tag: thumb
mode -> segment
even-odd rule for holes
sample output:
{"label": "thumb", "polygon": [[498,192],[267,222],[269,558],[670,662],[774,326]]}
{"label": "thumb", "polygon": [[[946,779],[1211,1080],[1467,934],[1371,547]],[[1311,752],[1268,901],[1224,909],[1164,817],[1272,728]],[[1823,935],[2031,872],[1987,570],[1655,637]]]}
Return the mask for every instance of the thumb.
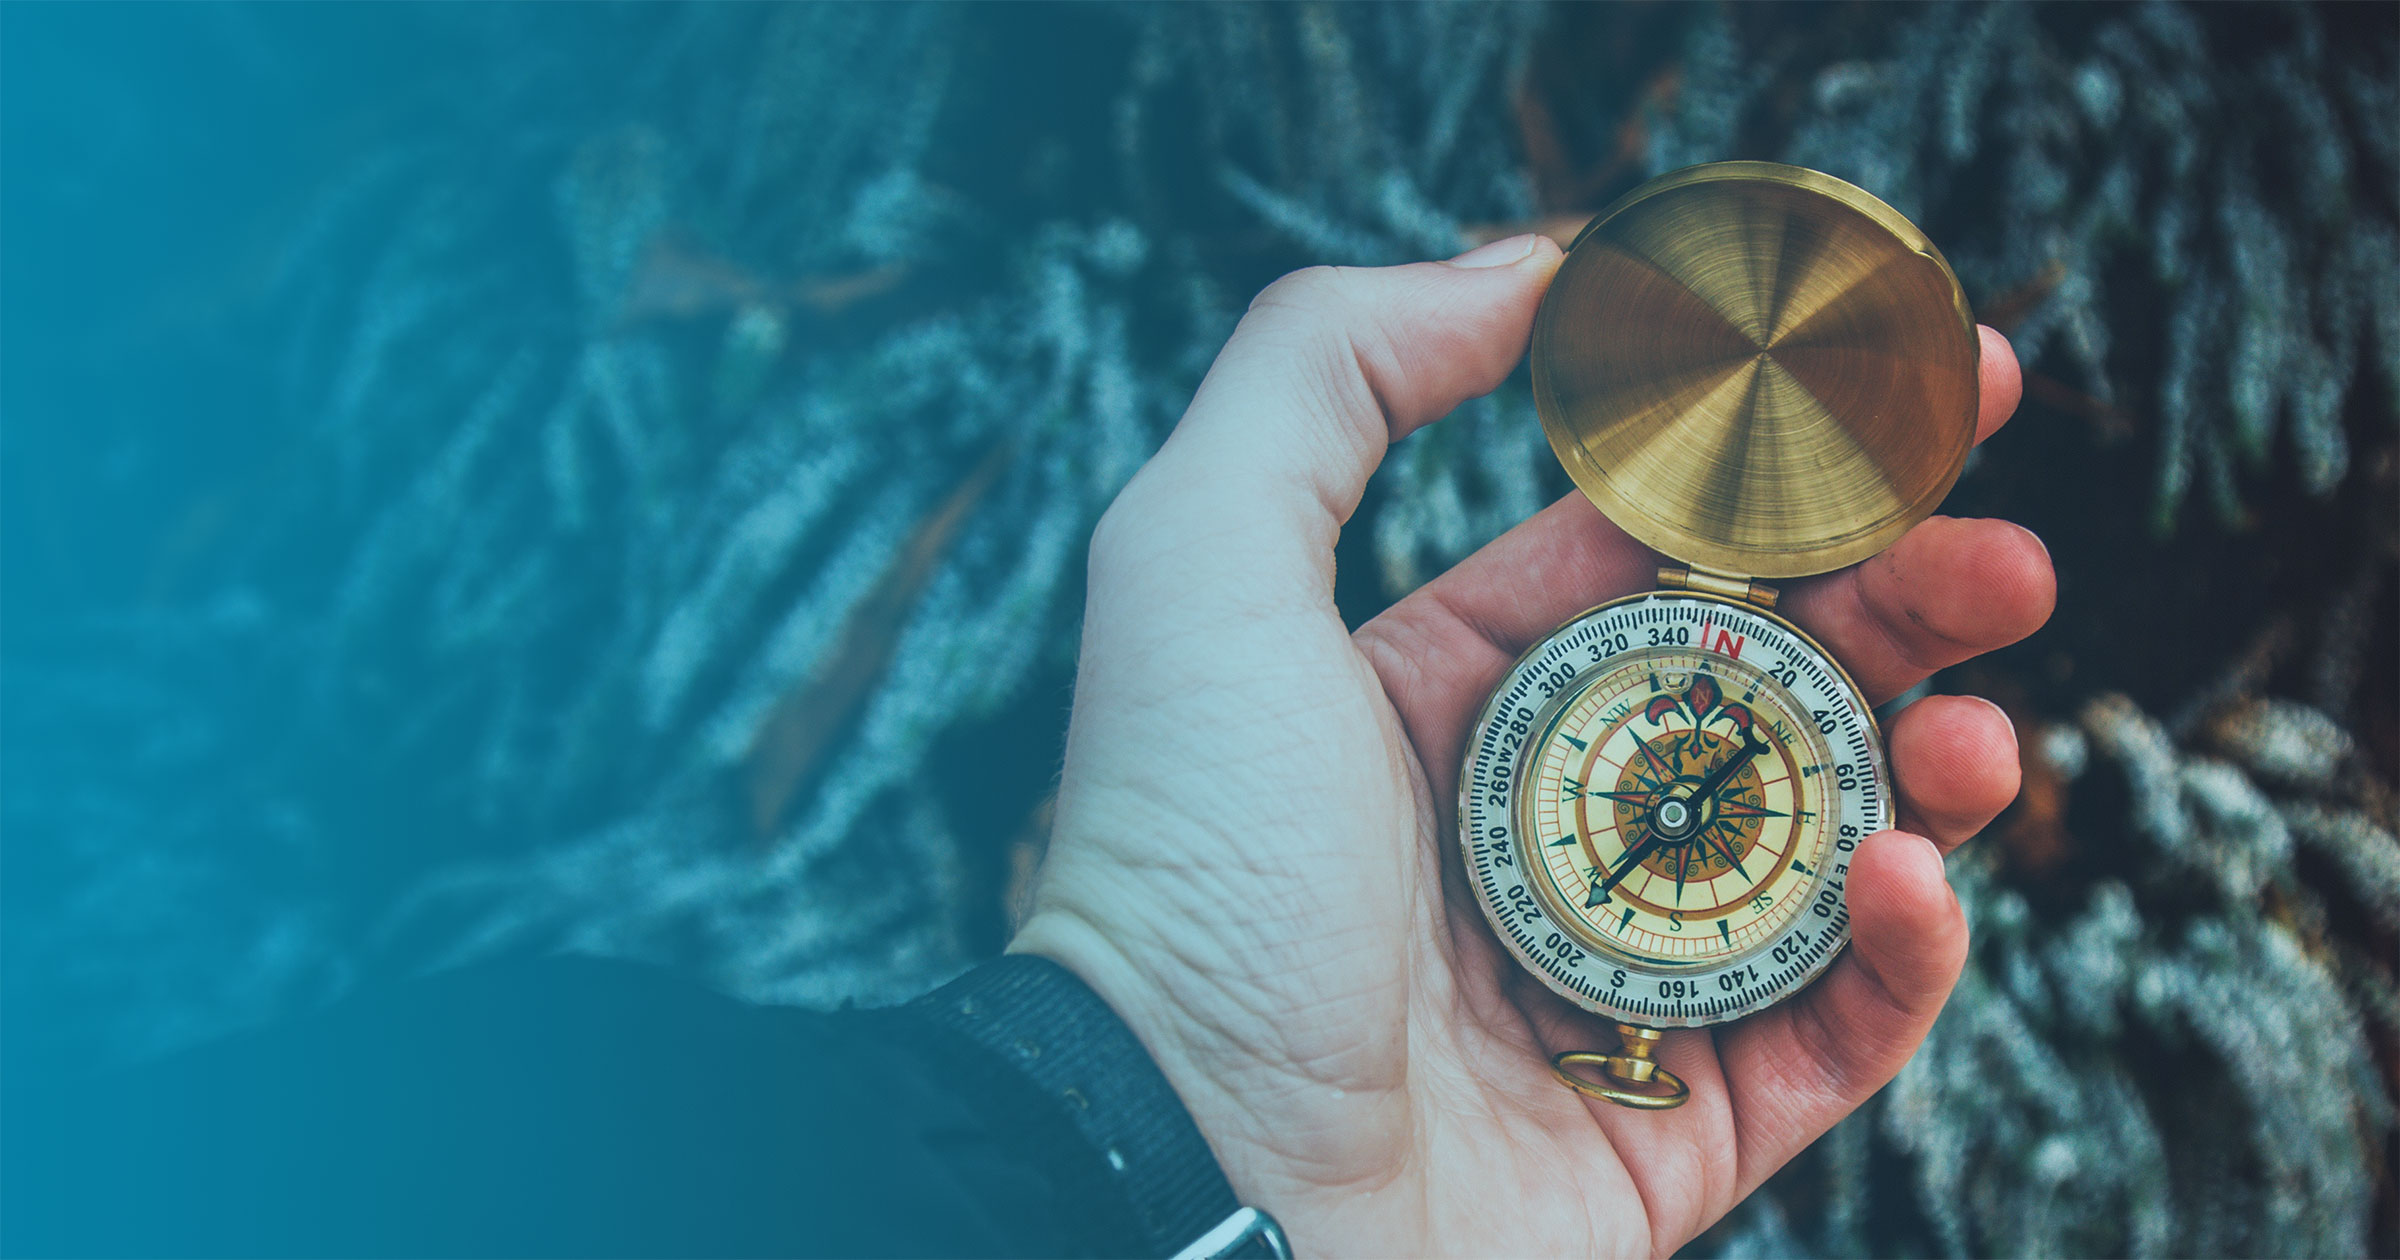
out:
{"label": "thumb", "polygon": [[1123,492],[1093,543],[1096,567],[1117,549],[1147,552],[1198,544],[1238,556],[1246,595],[1331,600],[1332,544],[1390,443],[1498,385],[1523,355],[1541,296],[1562,255],[1550,240],[1530,234],[1487,245],[1451,260],[1382,268],[1310,268],[1281,278],[1256,297],[1169,440]]}

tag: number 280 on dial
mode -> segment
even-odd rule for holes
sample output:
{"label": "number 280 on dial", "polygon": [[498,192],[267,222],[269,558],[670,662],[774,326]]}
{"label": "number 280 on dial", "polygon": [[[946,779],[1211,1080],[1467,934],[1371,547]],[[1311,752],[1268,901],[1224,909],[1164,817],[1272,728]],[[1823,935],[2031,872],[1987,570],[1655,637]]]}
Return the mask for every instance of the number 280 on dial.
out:
{"label": "number 280 on dial", "polygon": [[1504,945],[1551,988],[1587,1010],[1648,1027],[1696,1026],[1732,1020],[1788,996],[1822,971],[1849,939],[1845,890],[1851,856],[1862,838],[1891,824],[1889,781],[1872,712],[1834,661],[1790,623],[1745,603],[1697,593],[1654,592],[1601,605],[1561,627],[1515,663],[1478,722],[1461,778],[1461,838],[1470,879]]}

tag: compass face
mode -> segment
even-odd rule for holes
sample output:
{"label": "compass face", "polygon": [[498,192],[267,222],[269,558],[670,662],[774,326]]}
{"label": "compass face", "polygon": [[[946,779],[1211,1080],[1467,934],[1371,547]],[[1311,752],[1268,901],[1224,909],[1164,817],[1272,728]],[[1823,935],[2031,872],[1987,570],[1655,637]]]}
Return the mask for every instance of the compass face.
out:
{"label": "compass face", "polygon": [[1486,913],[1510,951],[1550,987],[1589,1010],[1652,1028],[1732,1020],[1790,995],[1819,973],[1849,938],[1845,888],[1856,843],[1891,821],[1887,775],[1871,712],[1840,669],[1797,628],[1753,606],[1702,594],[1654,593],[1609,603],[1567,623],[1518,662],[1488,705],[1462,776],[1461,827],[1467,865]]}

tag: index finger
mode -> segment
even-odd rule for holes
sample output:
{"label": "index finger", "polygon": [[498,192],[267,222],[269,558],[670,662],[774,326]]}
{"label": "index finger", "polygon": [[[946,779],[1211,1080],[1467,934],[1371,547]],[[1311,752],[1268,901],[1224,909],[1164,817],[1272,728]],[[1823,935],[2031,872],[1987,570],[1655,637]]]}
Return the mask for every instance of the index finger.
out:
{"label": "index finger", "polygon": [[1816,638],[1845,666],[1871,703],[1882,703],[1945,667],[2021,640],[2046,622],[2055,604],[2055,578],[2046,548],[2032,532],[2006,521],[1935,517],[1921,523],[1884,552],[1859,565],[1788,587],[1778,609]]}

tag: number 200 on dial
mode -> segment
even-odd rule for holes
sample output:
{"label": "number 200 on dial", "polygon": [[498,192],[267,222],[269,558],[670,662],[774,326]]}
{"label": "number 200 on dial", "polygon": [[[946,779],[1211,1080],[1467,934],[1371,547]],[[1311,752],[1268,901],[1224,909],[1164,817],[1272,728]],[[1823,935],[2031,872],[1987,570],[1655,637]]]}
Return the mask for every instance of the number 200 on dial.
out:
{"label": "number 200 on dial", "polygon": [[1750,605],[1703,594],[1656,592],[1607,603],[1568,622],[1518,661],[1484,710],[1462,772],[1460,820],[1467,870],[1486,914],[1508,949],[1551,989],[1588,1010],[1643,1027],[1683,1027],[1733,1020],[1790,996],[1822,971],[1850,938],[1846,895],[1850,858],[1862,838],[1891,824],[1889,778],[1873,716],[1847,675],[1791,624]]}

